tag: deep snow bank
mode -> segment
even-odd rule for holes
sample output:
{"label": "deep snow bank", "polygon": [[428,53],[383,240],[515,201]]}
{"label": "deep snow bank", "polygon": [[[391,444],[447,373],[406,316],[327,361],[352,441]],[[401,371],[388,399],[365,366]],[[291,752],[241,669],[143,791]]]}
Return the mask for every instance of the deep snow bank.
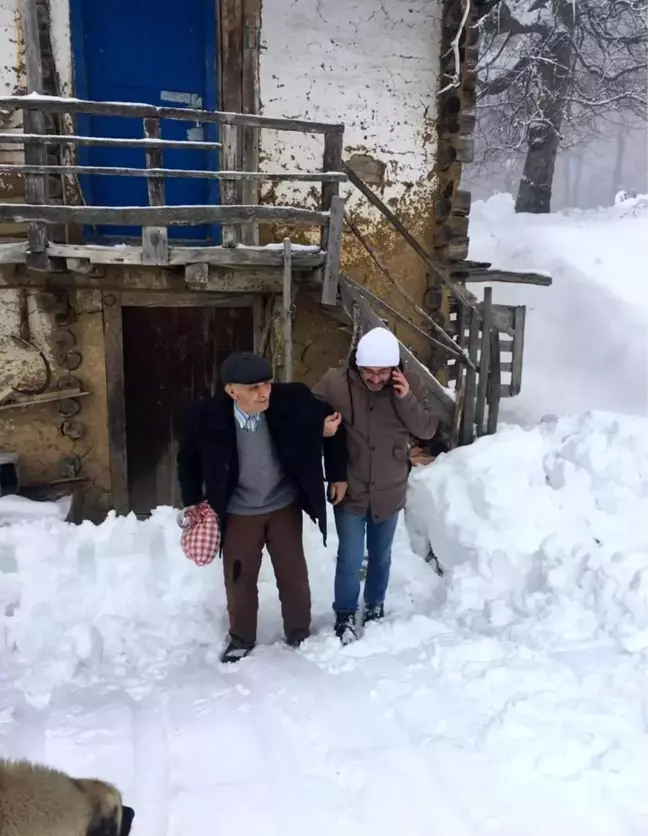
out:
{"label": "deep snow bank", "polygon": [[629,200],[609,208],[542,215],[515,215],[513,197],[502,193],[486,201],[475,202],[470,217],[470,257],[507,270],[547,271],[553,278],[552,288],[505,285],[496,285],[496,302],[528,306],[522,393],[518,398],[502,401],[502,418],[537,422],[547,413],[564,414],[594,409],[648,415],[648,197]]}
{"label": "deep snow bank", "polygon": [[411,477],[406,520],[415,550],[425,556],[430,544],[447,574],[447,610],[471,629],[540,643],[588,641],[605,634],[630,653],[648,648],[648,529],[646,519],[648,492],[648,425],[645,419],[593,412],[583,416],[549,420],[533,428],[510,427],[439,458],[433,465],[416,470]]}
{"label": "deep snow bank", "polygon": [[11,659],[18,667],[21,688],[34,697],[49,694],[52,687],[72,677],[79,668],[99,669],[106,664],[118,672],[164,663],[170,653],[202,642],[217,643],[222,636],[217,632],[223,615],[221,570],[219,561],[198,571],[181,553],[175,510],[161,507],[148,521],[138,522],[135,517],[110,517],[98,527],[88,522],[78,526],[47,518],[0,528],[0,656],[7,665]]}

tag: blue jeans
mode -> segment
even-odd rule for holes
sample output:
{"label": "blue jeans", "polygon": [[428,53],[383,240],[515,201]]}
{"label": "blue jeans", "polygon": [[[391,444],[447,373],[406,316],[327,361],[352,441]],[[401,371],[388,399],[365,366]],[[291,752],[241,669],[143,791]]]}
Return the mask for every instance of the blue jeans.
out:
{"label": "blue jeans", "polygon": [[365,533],[367,543],[368,561],[364,593],[364,598],[366,606],[376,606],[384,603],[390,572],[392,544],[396,529],[399,514],[396,513],[380,523],[374,522],[370,512],[364,516],[353,515],[342,508],[335,508],[335,520],[339,543],[335,580],[335,595],[334,610],[339,614],[355,613],[357,609],[361,583],[361,571],[365,550]]}

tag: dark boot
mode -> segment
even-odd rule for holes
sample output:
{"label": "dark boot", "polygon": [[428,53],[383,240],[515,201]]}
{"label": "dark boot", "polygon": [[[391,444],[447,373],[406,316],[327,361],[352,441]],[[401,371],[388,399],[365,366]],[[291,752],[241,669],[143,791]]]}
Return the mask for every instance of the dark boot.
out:
{"label": "dark boot", "polygon": [[303,642],[309,637],[310,633],[306,631],[299,631],[292,633],[286,637],[286,642],[290,648],[296,648],[300,647]]}
{"label": "dark boot", "polygon": [[336,616],[335,629],[335,633],[344,646],[355,641],[358,637],[356,630],[356,617],[355,613],[338,613]]}
{"label": "dark boot", "polygon": [[253,649],[253,645],[247,645],[236,639],[231,639],[220,657],[220,661],[223,663],[235,663],[246,657]]}
{"label": "dark boot", "polygon": [[384,605],[382,604],[367,606],[365,608],[363,619],[363,626],[370,622],[382,620],[384,617]]}

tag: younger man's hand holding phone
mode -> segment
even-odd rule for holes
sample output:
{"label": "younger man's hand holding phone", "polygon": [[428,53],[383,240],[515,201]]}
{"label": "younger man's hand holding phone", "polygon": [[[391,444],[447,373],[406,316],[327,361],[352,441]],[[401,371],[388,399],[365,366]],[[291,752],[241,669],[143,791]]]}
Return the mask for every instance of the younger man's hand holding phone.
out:
{"label": "younger man's hand holding phone", "polygon": [[391,381],[396,397],[400,399],[404,398],[409,394],[410,388],[408,381],[402,372],[396,367],[392,372]]}

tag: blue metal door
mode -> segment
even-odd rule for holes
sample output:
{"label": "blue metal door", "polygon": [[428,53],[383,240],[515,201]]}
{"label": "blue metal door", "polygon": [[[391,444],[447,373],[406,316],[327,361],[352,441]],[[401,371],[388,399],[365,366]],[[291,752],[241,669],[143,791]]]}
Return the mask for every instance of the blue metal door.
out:
{"label": "blue metal door", "polygon": [[[216,41],[215,0],[71,0],[76,95],[80,98],[102,101],[147,103],[162,106],[216,109]],[[148,204],[147,185],[145,177],[83,176],[81,185],[88,204],[107,206],[143,206]],[[165,202],[170,205],[208,204],[218,202],[218,181],[180,178],[165,178]],[[78,132],[85,135],[109,137],[143,137],[143,124],[140,118],[81,116],[78,123]],[[145,168],[145,153],[138,149],[93,147],[80,149],[79,158],[83,165]],[[218,169],[217,151],[164,149],[163,167],[187,170]],[[217,126],[168,119],[161,122],[162,139],[217,139]],[[169,237],[213,244],[220,236],[218,227],[169,227]],[[99,227],[88,234],[100,239],[139,237],[141,230],[133,227]]]}

